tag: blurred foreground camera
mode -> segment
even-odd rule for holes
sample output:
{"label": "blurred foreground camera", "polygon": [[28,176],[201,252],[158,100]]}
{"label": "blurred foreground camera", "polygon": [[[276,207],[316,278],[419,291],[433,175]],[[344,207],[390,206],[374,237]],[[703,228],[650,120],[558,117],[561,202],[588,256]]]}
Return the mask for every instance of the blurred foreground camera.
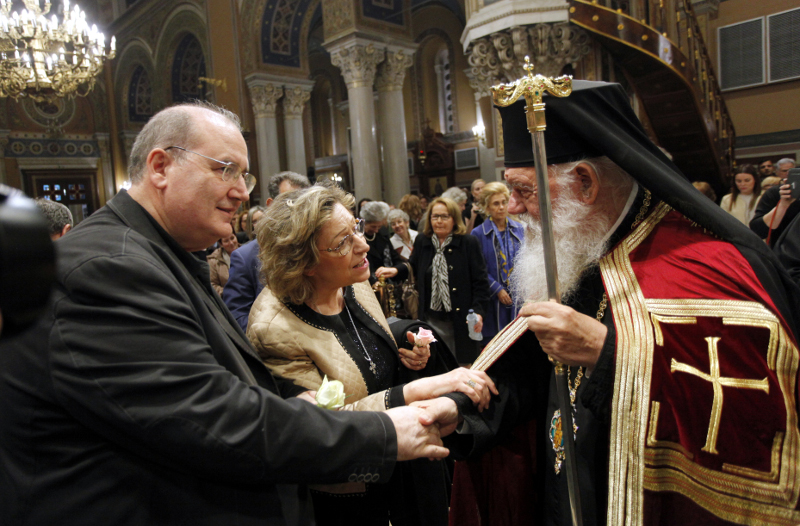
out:
{"label": "blurred foreground camera", "polygon": [[55,254],[54,247],[49,235],[49,225],[33,201],[17,190],[0,184],[0,337],[4,339],[16,335],[32,325],[43,311],[47,304],[55,278]]}

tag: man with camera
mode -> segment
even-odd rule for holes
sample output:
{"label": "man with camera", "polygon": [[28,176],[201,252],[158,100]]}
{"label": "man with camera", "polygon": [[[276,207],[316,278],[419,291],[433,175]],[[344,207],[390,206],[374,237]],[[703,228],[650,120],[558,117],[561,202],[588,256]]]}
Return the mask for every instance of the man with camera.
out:
{"label": "man with camera", "polygon": [[0,516],[1,524],[228,525],[312,524],[313,517],[304,483],[375,482],[388,480],[398,460],[446,456],[437,428],[422,409],[404,407],[380,413],[326,411],[295,397],[306,390],[269,373],[210,284],[208,266],[190,253],[208,247],[229,230],[231,218],[256,182],[247,171],[247,150],[236,115],[205,102],[171,107],[153,116],[133,145],[129,170],[132,186],[70,232],[68,242],[59,242],[56,289],[42,322],[0,347]]}

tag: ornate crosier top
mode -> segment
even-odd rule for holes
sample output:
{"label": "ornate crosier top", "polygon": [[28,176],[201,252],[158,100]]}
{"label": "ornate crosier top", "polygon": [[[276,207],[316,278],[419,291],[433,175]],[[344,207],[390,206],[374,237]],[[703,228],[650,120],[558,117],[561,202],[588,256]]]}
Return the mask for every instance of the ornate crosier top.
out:
{"label": "ornate crosier top", "polygon": [[562,76],[555,79],[532,73],[534,67],[528,56],[525,56],[525,64],[524,68],[528,74],[512,83],[493,86],[491,90],[494,103],[500,106],[506,107],[516,102],[521,96],[525,96],[528,131],[532,133],[544,131],[546,127],[543,97],[546,92],[559,97],[565,97],[572,93],[572,76]]}

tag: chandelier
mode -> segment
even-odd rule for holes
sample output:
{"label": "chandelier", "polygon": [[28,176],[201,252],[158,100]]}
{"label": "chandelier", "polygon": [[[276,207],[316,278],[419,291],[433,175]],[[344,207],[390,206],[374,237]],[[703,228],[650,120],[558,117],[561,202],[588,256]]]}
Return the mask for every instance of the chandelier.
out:
{"label": "chandelier", "polygon": [[21,13],[11,11],[13,0],[0,0],[0,97],[14,97],[27,96],[37,102],[50,102],[62,97],[85,96],[91,91],[102,68],[105,59],[113,59],[115,55],[115,38],[111,39],[110,48],[106,48],[104,34],[98,31],[96,25],[88,26],[85,13],[76,4],[71,10],[69,0],[63,0],[61,23],[55,14],[47,18],[51,8],[50,0],[34,0],[21,0],[25,7]]}

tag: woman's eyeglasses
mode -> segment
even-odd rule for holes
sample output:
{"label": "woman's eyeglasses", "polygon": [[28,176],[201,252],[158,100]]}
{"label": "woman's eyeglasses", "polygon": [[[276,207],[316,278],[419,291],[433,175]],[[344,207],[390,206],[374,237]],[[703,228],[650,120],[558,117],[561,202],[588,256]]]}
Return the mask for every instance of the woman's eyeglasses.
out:
{"label": "woman's eyeglasses", "polygon": [[335,248],[326,248],[326,252],[336,253],[341,256],[346,256],[352,249],[356,237],[364,237],[364,219],[357,219],[355,224],[353,233],[344,236]]}

